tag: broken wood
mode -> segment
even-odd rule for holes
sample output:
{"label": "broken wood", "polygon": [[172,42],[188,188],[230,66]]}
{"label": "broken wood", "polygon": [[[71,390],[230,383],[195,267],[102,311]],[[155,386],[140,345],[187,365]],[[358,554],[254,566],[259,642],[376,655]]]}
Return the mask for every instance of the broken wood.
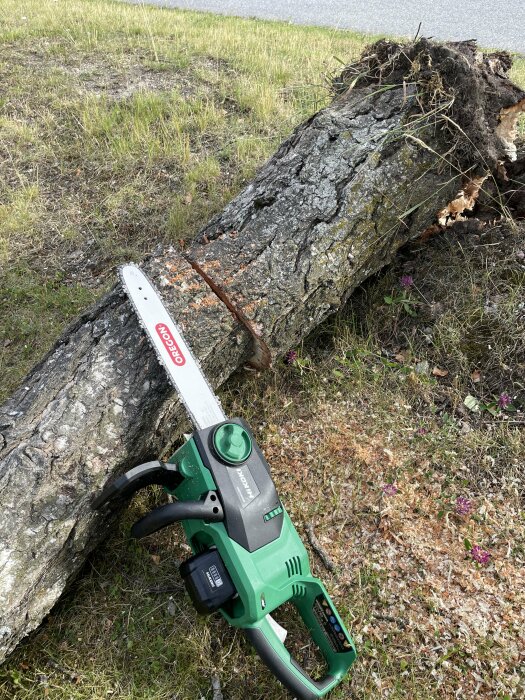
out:
{"label": "broken wood", "polygon": [[[510,111],[525,95],[505,77],[511,61],[505,53],[481,58],[472,42],[444,46],[420,40],[411,46],[379,41],[335,82],[336,96],[331,104],[300,125],[245,189],[205,227],[184,253],[171,249],[157,249],[144,265],[186,335],[214,388],[250,359],[260,369],[290,348],[345,302],[354,289],[391,260],[400,246],[435,223],[437,215],[469,181],[491,174],[507,159]],[[21,638],[41,622],[97,543],[108,533],[112,517],[91,512],[90,501],[114,474],[166,452],[189,423],[121,290],[117,286],[74,322],[0,410],[0,659],[10,652]],[[502,111],[507,109],[504,136],[498,133]]]}

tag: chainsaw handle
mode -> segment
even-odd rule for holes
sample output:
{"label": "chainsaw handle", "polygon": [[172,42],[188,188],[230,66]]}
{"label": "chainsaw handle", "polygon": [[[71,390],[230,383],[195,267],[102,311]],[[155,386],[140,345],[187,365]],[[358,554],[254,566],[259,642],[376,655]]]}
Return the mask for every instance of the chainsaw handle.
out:
{"label": "chainsaw handle", "polygon": [[92,502],[91,507],[95,510],[99,510],[106,506],[126,501],[138,490],[149,485],[157,484],[173,490],[183,481],[183,476],[179,473],[177,465],[169,463],[165,463],[155,460],[137,466],[123,474],[108,484],[104,489]]}
{"label": "chainsaw handle", "polygon": [[[309,631],[312,639],[320,650],[327,664],[327,672],[321,680],[314,680],[290,654],[267,615],[257,622],[244,628],[246,636],[262,660],[284,686],[300,700],[313,700],[322,697],[338,684],[355,658],[356,652],[348,634],[323,585],[317,579],[311,578],[303,583],[303,592],[300,598],[291,599]],[[344,635],[344,644],[337,641],[337,634]],[[329,627],[341,630],[336,632]],[[340,644],[337,650],[333,648]]]}
{"label": "chainsaw handle", "polygon": [[260,658],[280,682],[299,700],[314,700],[323,695],[333,686],[335,678],[328,674],[319,682],[313,680],[309,675],[294,659],[286,649],[278,637],[266,616],[256,624],[245,629],[245,634],[248,640],[252,644]]}
{"label": "chainsaw handle", "polygon": [[209,491],[202,501],[178,501],[161,506],[151,511],[132,526],[131,531],[131,536],[136,539],[140,539],[176,522],[195,519],[202,520],[206,522],[218,522],[224,519],[223,508],[215,492]]}

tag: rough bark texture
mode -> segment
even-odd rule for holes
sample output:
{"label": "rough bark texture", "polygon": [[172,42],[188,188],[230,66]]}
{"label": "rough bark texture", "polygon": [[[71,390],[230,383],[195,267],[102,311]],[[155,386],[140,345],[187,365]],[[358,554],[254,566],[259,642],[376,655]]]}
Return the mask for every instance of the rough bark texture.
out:
{"label": "rough bark texture", "polygon": [[[403,49],[383,41],[372,48],[360,65],[349,68],[338,82],[338,95],[331,105],[297,128],[253,180],[202,232],[185,252],[157,249],[144,266],[163,293],[168,308],[181,324],[214,388],[251,357],[260,366],[282,353],[343,304],[354,288],[392,259],[399,246],[434,222],[436,214],[462,187],[462,170],[481,173],[505,156],[505,143],[496,133],[500,111],[519,102],[525,96],[506,80],[501,57],[481,62],[470,44],[437,48],[424,41]],[[0,485],[2,518],[0,524],[0,658],[43,619],[94,546],[106,534],[110,521],[90,510],[90,501],[113,474],[160,454],[185,428],[186,418],[140,328],[128,302],[116,287],[66,330],[53,349],[27,377],[17,392],[0,410]],[[483,138],[468,148],[472,122],[467,109],[453,111],[459,130],[436,117],[445,115],[459,74],[462,78],[452,104],[463,107],[471,98],[463,93],[466,83],[478,101],[475,123],[485,129]]]}

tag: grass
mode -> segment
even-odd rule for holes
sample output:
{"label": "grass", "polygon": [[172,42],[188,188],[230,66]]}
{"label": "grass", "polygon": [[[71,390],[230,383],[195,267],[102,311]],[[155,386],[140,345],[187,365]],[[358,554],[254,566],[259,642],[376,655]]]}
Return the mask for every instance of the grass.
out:
{"label": "grass", "polygon": [[[519,662],[523,639],[525,533],[523,516],[524,268],[519,253],[525,249],[524,231],[499,226],[471,235],[457,230],[404,251],[392,266],[364,286],[341,313],[329,320],[297,349],[297,361],[251,379],[239,375],[222,396],[228,412],[245,416],[254,427],[283,499],[301,532],[308,521],[338,567],[329,575],[313,554],[313,568],[325,580],[358,643],[360,656],[349,679],[330,697],[432,700],[445,697],[518,698],[525,692]],[[72,318],[113,283],[116,264],[140,257],[159,241],[176,244],[188,238],[232,197],[296,124],[328,101],[325,76],[356,57],[370,38],[355,33],[90,0],[68,2],[65,7],[49,0],[4,0],[0,8],[0,145],[2,161],[0,184],[0,366],[3,378],[0,394],[6,397]],[[88,562],[83,573],[37,633],[27,640],[0,670],[0,698],[164,700],[210,698],[217,677],[228,699],[287,697],[239,635],[217,618],[199,619],[182,591],[176,567],[189,554],[177,527],[139,545],[128,540],[129,525],[157,500],[154,493],[135,499],[112,536]],[[476,565],[465,543],[482,545],[493,557],[487,567]],[[463,518],[454,512],[458,495],[472,500],[472,512]],[[513,79],[525,86],[525,61],[516,60]],[[492,404],[504,392],[518,412]],[[401,291],[400,276],[412,275],[415,284]],[[381,488],[395,483],[390,496]]]}
{"label": "grass", "polygon": [[[8,270],[15,264],[23,287],[25,274],[44,281],[60,273],[64,288],[77,298],[77,286],[97,295],[110,283],[116,263],[139,257],[158,241],[173,242],[189,238],[234,195],[295,125],[329,99],[324,77],[340,65],[335,57],[352,61],[370,38],[352,33],[245,20],[92,0],[72,2],[59,9],[54,1],[5,1],[0,8],[0,77],[4,88],[0,103],[0,123],[3,166],[0,184],[0,268]],[[54,334],[28,336],[29,329],[20,335],[13,326],[0,328],[0,346],[9,345],[1,360],[4,372],[0,398],[7,397],[38,356],[16,352],[27,344],[38,345],[40,354],[52,343]],[[75,303],[69,305],[65,292],[63,306],[49,313],[55,328],[76,313]],[[8,318],[21,306],[0,280],[2,314]]]}

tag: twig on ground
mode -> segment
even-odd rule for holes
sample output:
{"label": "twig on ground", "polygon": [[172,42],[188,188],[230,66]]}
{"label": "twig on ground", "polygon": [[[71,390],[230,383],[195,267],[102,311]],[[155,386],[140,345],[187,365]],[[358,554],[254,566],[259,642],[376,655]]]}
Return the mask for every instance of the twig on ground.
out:
{"label": "twig on ground", "polygon": [[213,693],[212,700],[225,700],[221,689],[220,679],[218,674],[214,674],[211,679],[212,689]]}
{"label": "twig on ground", "polygon": [[327,570],[333,573],[336,569],[336,565],[334,562],[323,548],[319,542],[313,530],[313,523],[306,523],[306,531],[309,542],[311,546],[314,551],[319,557]]}
{"label": "twig on ground", "polygon": [[53,668],[68,677],[71,681],[76,682],[80,678],[79,674],[59,664],[51,658],[47,658],[47,665]]}
{"label": "twig on ground", "polygon": [[393,622],[397,624],[400,628],[405,629],[407,624],[403,619],[396,617],[388,615],[377,614],[373,614],[374,619],[382,621]]}

